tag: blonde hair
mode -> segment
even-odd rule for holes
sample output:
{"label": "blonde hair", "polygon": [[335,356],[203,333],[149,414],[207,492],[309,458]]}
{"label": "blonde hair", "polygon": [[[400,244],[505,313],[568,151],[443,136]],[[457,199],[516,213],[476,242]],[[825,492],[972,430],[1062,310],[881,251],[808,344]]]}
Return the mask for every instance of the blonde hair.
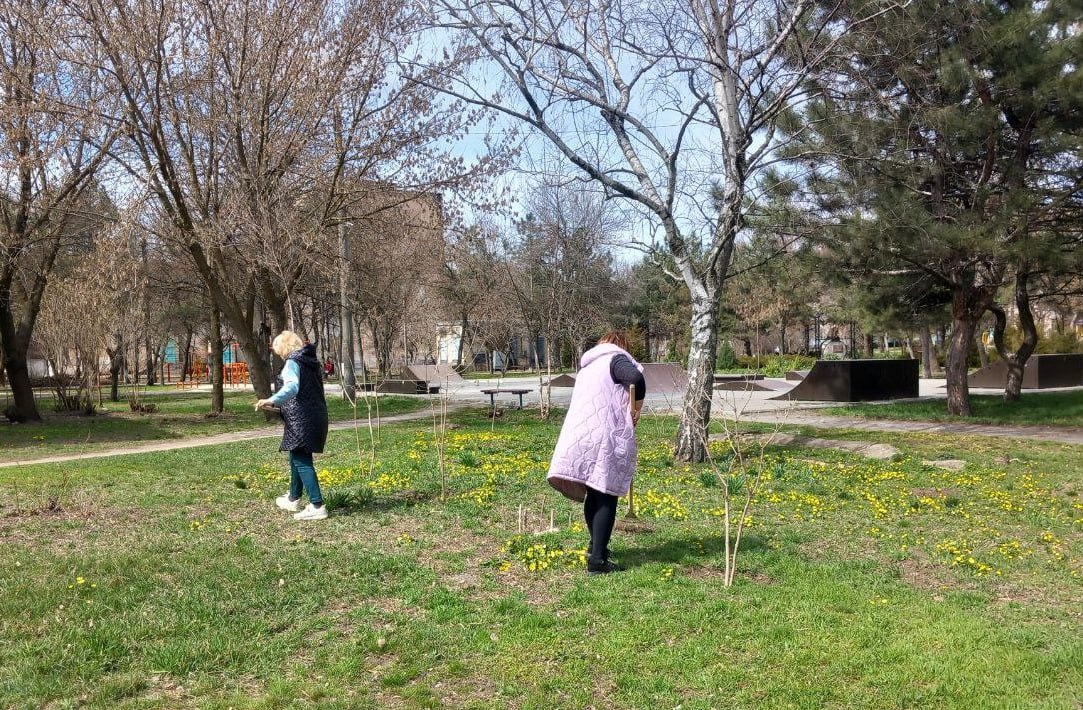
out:
{"label": "blonde hair", "polygon": [[627,333],[621,330],[610,330],[598,340],[598,344],[612,344],[626,351],[630,351],[630,346]]}
{"label": "blonde hair", "polygon": [[300,336],[294,332],[290,331],[284,331],[275,337],[272,343],[272,350],[280,357],[284,359],[291,353],[302,348],[304,343]]}

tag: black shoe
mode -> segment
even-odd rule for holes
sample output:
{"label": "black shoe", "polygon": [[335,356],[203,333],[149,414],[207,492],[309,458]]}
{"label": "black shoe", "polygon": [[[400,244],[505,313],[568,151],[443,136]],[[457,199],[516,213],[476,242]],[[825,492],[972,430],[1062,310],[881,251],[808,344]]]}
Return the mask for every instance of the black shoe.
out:
{"label": "black shoe", "polygon": [[624,571],[624,567],[611,561],[606,561],[600,564],[592,564],[588,563],[587,569],[588,575],[592,576],[617,572]]}

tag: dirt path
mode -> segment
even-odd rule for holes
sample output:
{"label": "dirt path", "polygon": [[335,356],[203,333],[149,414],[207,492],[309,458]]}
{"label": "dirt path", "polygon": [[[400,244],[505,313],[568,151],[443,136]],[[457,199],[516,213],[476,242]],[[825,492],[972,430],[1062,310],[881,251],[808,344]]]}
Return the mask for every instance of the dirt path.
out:
{"label": "dirt path", "polygon": [[[143,444],[99,450],[91,452],[61,455],[5,462],[0,462],[0,468],[57,463],[116,456],[150,453],[218,445],[251,440],[280,437],[282,433],[281,425],[238,431],[196,438],[155,441]],[[381,417],[382,424],[431,419],[432,413],[427,410]],[[356,424],[351,420],[330,423],[330,431],[352,430]],[[367,429],[367,421],[359,420],[358,425],[364,433]],[[449,412],[459,408],[449,406]]]}

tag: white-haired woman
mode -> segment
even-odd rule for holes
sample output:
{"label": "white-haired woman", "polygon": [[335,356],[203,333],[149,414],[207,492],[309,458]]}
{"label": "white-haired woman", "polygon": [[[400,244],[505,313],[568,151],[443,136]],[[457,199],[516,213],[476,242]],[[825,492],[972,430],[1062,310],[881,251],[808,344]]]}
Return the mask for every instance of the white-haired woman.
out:
{"label": "white-haired woman", "polygon": [[[279,407],[284,421],[284,432],[280,450],[289,452],[291,475],[289,492],[275,499],[279,508],[292,512],[296,520],[323,520],[327,515],[313,461],[313,454],[323,452],[328,432],[328,416],[323,387],[322,366],[316,355],[315,345],[306,345],[296,333],[284,330],[273,341],[272,350],[286,362],[276,381],[276,391],[270,398],[257,400],[256,409]],[[309,503],[303,510],[300,506],[302,492],[307,492]]]}

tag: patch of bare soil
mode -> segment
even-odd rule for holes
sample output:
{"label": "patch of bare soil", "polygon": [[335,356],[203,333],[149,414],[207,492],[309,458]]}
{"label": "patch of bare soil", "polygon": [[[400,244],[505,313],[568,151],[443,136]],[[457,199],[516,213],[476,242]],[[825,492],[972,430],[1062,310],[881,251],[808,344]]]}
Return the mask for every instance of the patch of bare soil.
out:
{"label": "patch of bare soil", "polygon": [[87,543],[87,533],[108,531],[111,538],[122,537],[138,528],[143,521],[136,512],[109,505],[104,494],[78,489],[73,493],[31,501],[24,500],[10,508],[0,509],[0,538],[19,544],[32,545],[37,548],[69,551],[83,548]]}
{"label": "patch of bare soil", "polygon": [[615,529],[619,531],[631,533],[651,533],[655,532],[655,527],[651,524],[643,519],[637,518],[619,517],[615,524]]}
{"label": "patch of bare soil", "polygon": [[910,557],[899,562],[899,570],[902,581],[916,588],[929,591],[941,592],[957,586],[957,582],[944,573],[943,569],[935,564],[919,551],[912,551]]}
{"label": "patch of bare soil", "polygon": [[436,682],[433,686],[434,693],[440,698],[441,706],[454,708],[461,707],[475,707],[480,704],[495,703],[499,697],[501,706],[507,708],[516,708],[521,707],[521,703],[515,698],[500,698],[499,686],[490,675],[484,672],[484,668],[478,668],[478,673],[462,678],[451,678]]}

